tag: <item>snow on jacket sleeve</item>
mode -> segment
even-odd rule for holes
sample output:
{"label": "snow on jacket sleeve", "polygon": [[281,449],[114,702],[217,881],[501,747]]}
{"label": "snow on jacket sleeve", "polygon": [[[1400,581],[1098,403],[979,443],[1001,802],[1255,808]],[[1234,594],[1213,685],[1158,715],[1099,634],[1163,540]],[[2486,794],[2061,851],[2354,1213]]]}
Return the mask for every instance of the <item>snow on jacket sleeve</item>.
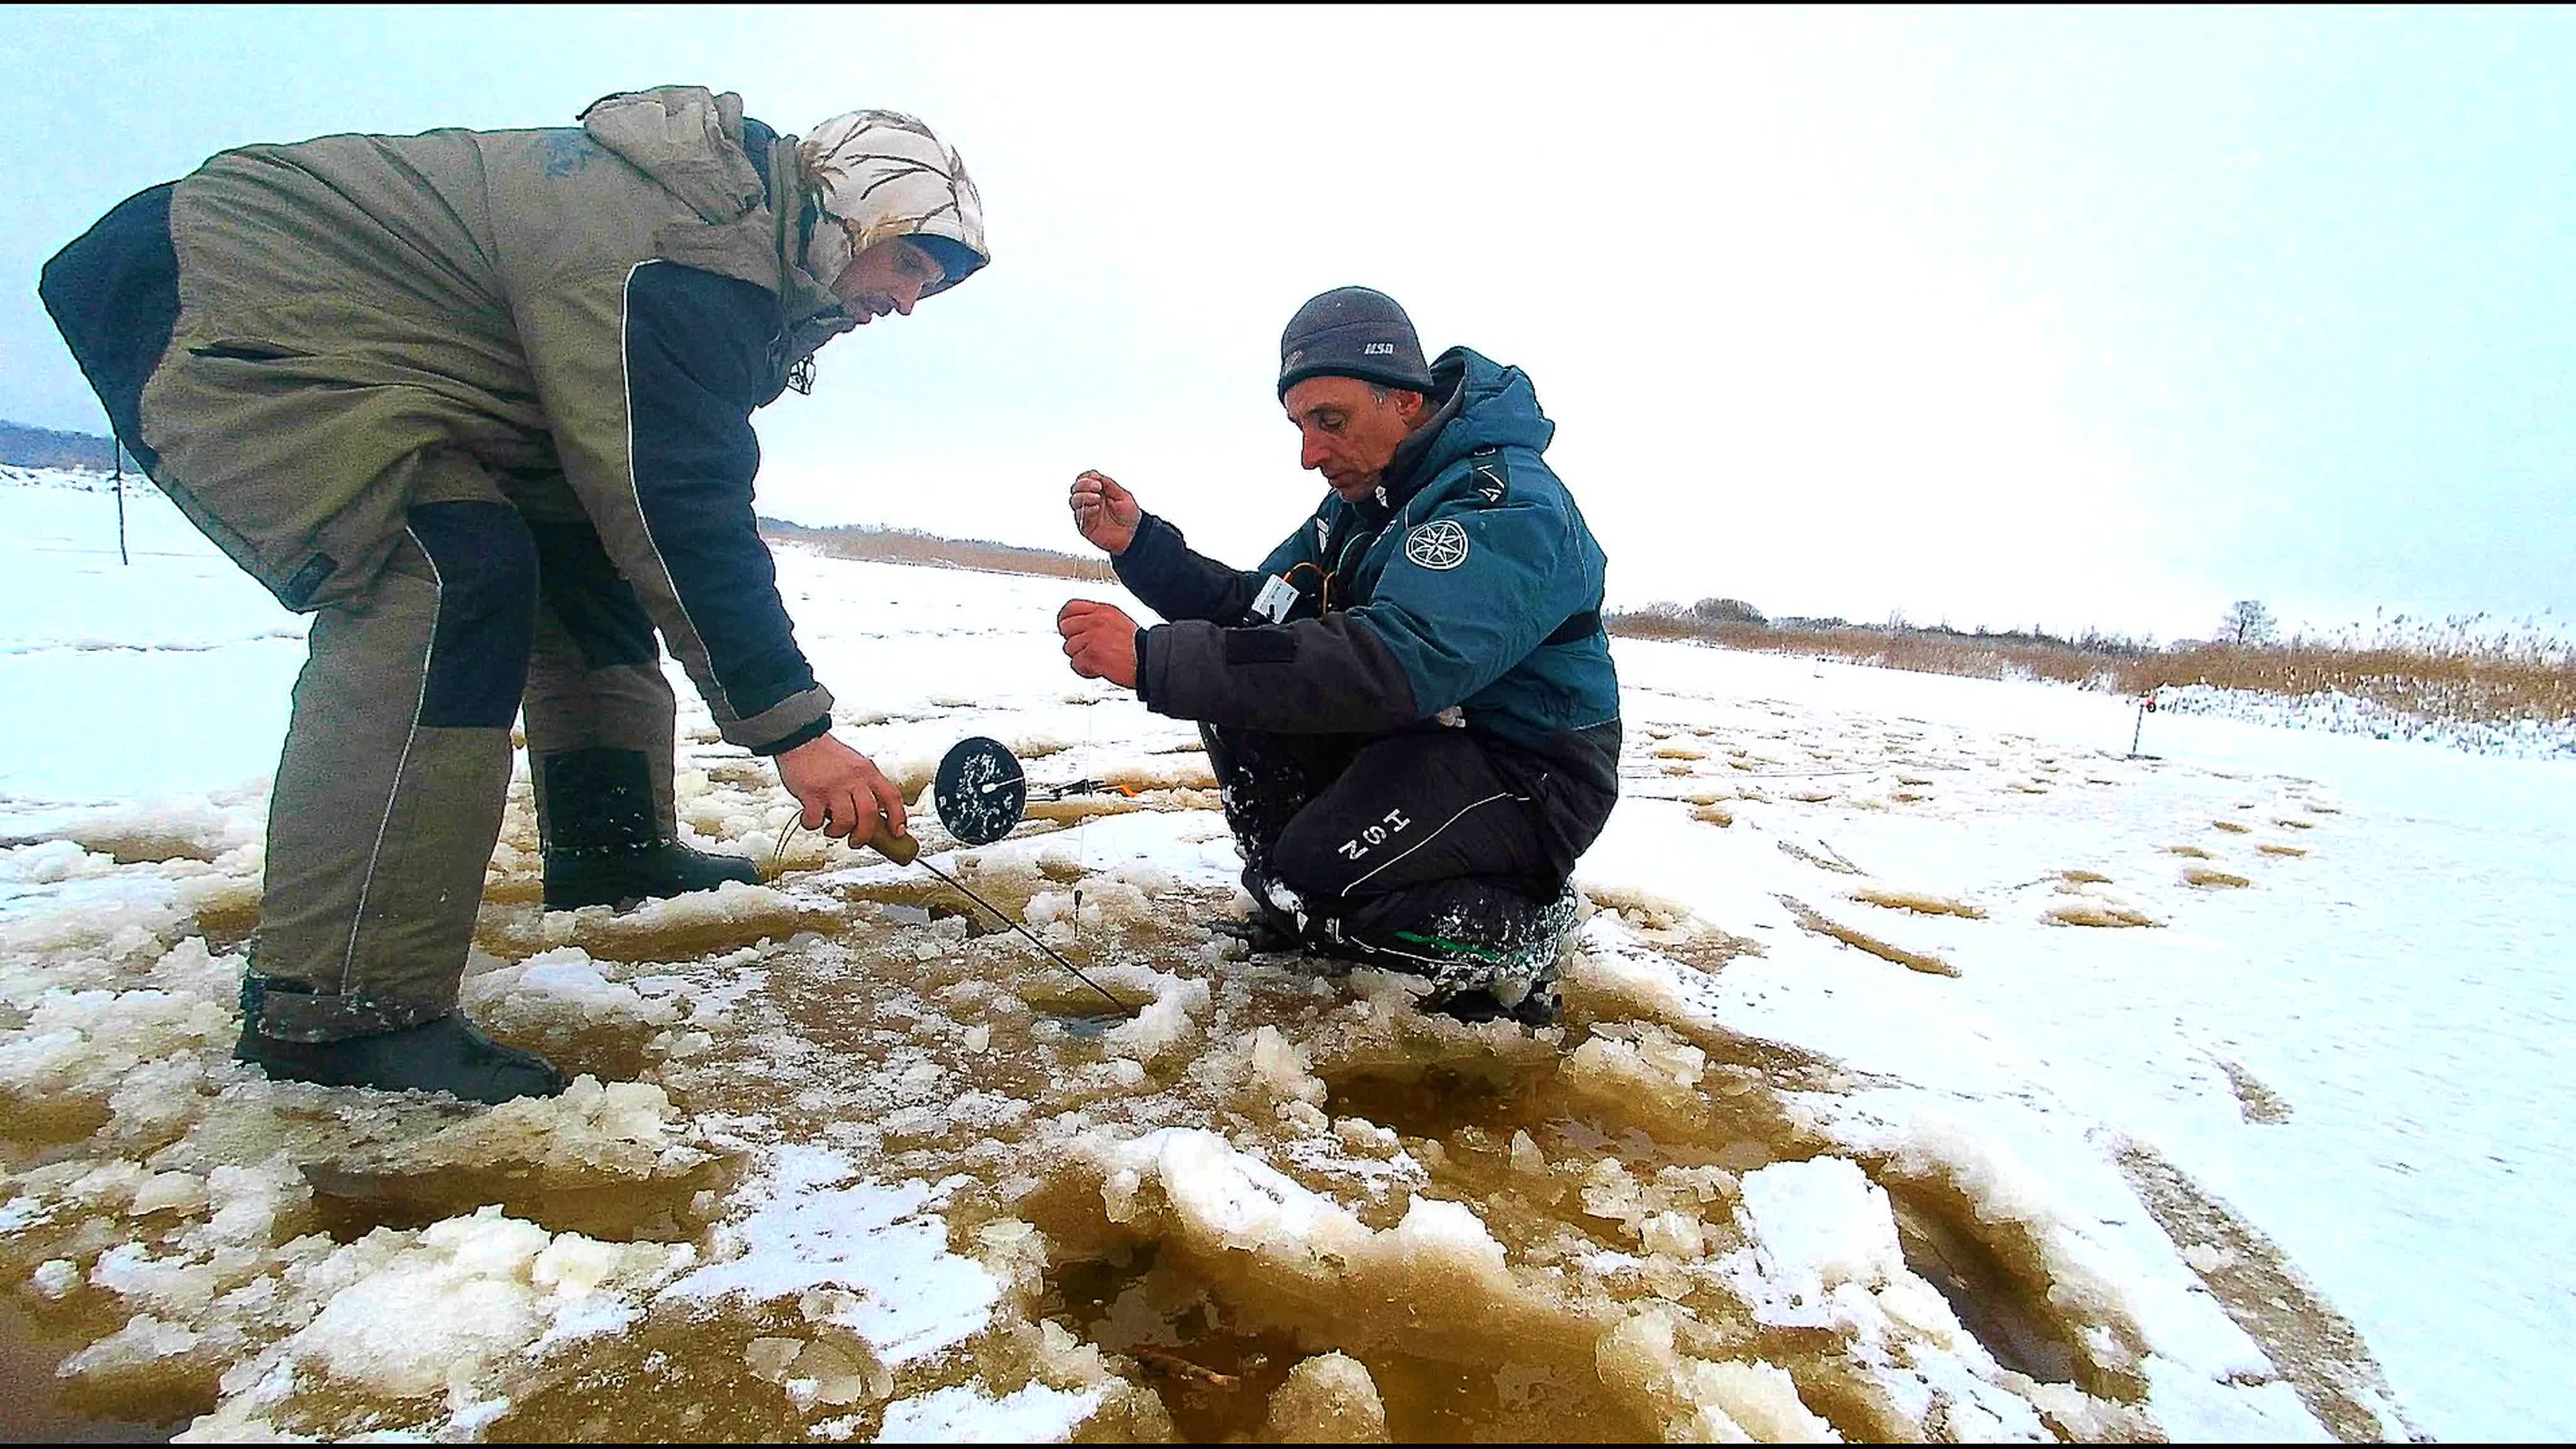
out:
{"label": "snow on jacket sleeve", "polygon": [[754,284],[666,261],[647,261],[612,277],[567,280],[519,303],[520,328],[565,471],[615,561],[707,702],[725,739],[764,754],[800,743],[828,729],[831,696],[814,680],[777,590],[773,561],[756,528],[751,492],[760,456],[749,414],[771,394],[768,348],[775,309],[770,294]]}
{"label": "snow on jacket sleeve", "polygon": [[1455,530],[1464,547],[1395,549],[1367,604],[1325,618],[1250,630],[1181,623],[1151,630],[1140,664],[1139,694],[1150,709],[1176,717],[1291,731],[1382,731],[1401,727],[1466,700],[1522,661],[1598,587],[1597,575],[1585,566],[1570,515],[1544,499],[1516,500],[1497,507],[1453,509],[1413,529]]}

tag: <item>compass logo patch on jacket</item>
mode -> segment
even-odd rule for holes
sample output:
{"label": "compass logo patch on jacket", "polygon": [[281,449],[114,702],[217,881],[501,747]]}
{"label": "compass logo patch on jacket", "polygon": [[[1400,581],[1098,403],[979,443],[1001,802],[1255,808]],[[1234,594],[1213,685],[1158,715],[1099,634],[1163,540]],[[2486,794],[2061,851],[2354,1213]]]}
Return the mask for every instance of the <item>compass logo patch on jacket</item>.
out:
{"label": "compass logo patch on jacket", "polygon": [[1462,526],[1451,519],[1436,519],[1415,528],[1406,538],[1405,553],[1407,558],[1423,568],[1438,571],[1452,569],[1465,562],[1469,549],[1468,538]]}

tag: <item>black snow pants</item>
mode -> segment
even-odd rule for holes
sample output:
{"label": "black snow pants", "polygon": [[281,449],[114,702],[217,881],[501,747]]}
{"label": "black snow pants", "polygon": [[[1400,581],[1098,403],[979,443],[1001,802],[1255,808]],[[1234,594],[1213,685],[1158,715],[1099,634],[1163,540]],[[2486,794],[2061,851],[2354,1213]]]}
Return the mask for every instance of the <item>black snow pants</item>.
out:
{"label": "black snow pants", "polygon": [[1464,729],[1428,725],[1387,736],[1286,734],[1203,723],[1202,733],[1245,864],[1243,883],[1270,925],[1318,952],[1431,978],[1443,997],[1490,992],[1508,1009],[1527,992],[1551,985],[1556,946],[1571,922],[1572,900],[1566,884],[1571,861],[1554,859],[1550,840],[1590,838],[1600,827],[1549,829],[1548,810],[1588,810],[1589,801],[1541,788],[1538,768]]}

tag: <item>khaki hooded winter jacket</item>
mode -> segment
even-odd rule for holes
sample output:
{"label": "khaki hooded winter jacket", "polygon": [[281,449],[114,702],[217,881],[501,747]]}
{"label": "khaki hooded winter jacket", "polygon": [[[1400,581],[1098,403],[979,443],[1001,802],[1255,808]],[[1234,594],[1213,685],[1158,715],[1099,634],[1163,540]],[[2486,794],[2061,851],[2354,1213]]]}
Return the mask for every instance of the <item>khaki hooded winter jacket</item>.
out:
{"label": "khaki hooded winter jacket", "polygon": [[[584,513],[733,742],[767,753],[822,732],[832,703],[797,648],[751,508],[758,449],[748,418],[823,341],[855,325],[802,261],[821,215],[796,142],[744,117],[738,96],[680,87],[610,96],[583,112],[580,129],[341,136],[222,153],[169,191],[179,302],[169,346],[140,396],[141,429],[161,482],[195,520],[292,609],[313,609],[362,592],[402,537],[407,507],[432,500],[463,471],[495,483],[532,515],[550,506]],[[866,145],[905,182],[882,191],[909,214],[863,218],[871,238],[909,234],[937,242],[953,283],[984,260],[980,207],[955,153],[905,117]]]}

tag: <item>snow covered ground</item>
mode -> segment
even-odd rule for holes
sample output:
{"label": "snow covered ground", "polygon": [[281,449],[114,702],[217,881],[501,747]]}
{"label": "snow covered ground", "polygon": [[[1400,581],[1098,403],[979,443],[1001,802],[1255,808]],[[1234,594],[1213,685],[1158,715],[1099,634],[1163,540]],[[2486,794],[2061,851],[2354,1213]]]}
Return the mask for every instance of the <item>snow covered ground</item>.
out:
{"label": "snow covered ground", "polygon": [[[955,738],[999,736],[1046,782],[1103,776],[1141,793],[1040,806],[1012,839],[958,851],[918,812],[933,857],[1145,1007],[1126,1021],[924,874],[796,836],[776,880],[631,912],[542,912],[523,768],[491,874],[466,1003],[488,1026],[590,1076],[561,1100],[492,1109],[269,1082],[229,1061],[242,945],[255,921],[262,813],[302,631],[146,489],[130,493],[133,564],[116,562],[113,503],[79,479],[0,477],[0,1200],[1,1370],[41,1350],[62,1376],[9,1394],[12,1429],[62,1409],[230,1438],[266,1433],[595,1438],[1495,1437],[2569,1438],[2576,1422],[2560,1346],[2576,1294],[2576,1241],[2558,1225],[2575,1173],[2576,765],[2173,713],[2152,715],[2131,759],[2132,703],[2082,692],[1619,640],[1629,733],[1625,799],[1585,866],[1564,1027],[1542,1034],[1421,1018],[1395,977],[1309,974],[1211,938],[1235,865],[1191,730],[1065,671],[1050,622],[1064,583],[782,556],[789,603],[852,740],[918,791]],[[768,859],[793,808],[762,764],[717,741],[684,683],[682,818],[708,845]]]}

